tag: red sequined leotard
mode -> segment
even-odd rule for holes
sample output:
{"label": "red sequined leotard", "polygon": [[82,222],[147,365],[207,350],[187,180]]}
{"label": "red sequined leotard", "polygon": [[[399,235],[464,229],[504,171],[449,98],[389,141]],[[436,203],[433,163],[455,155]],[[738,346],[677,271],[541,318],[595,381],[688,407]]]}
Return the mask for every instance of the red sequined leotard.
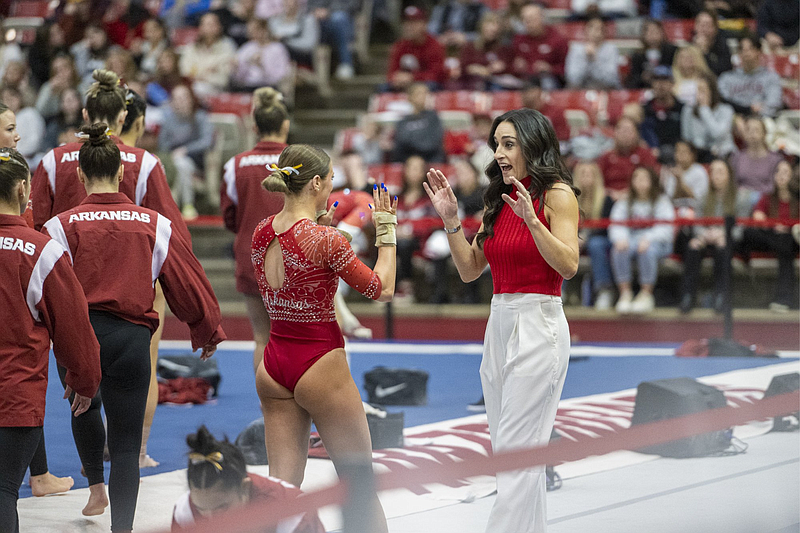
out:
{"label": "red sequined leotard", "polygon": [[[344,236],[334,228],[317,224],[308,219],[301,219],[285,232],[277,234],[272,226],[274,216],[261,222],[254,232],[252,242],[252,260],[258,285],[271,321],[270,335],[264,358],[266,372],[278,382],[292,392],[303,374],[321,357],[332,350],[344,347],[344,340],[336,321],[334,299],[339,277],[368,298],[377,299],[381,293],[381,283],[377,275],[357,258]],[[281,249],[285,273],[283,286],[276,290],[268,285],[264,269],[264,258],[270,243],[277,238]]]}

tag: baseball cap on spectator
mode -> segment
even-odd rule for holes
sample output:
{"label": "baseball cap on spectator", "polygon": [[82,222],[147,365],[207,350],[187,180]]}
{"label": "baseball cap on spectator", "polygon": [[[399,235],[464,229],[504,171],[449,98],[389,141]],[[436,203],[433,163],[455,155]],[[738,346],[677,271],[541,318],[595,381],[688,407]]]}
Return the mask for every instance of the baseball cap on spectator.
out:
{"label": "baseball cap on spectator", "polygon": [[652,75],[653,79],[664,79],[673,80],[672,70],[669,66],[663,65],[657,65],[653,70]]}
{"label": "baseball cap on spectator", "polygon": [[411,5],[406,7],[403,12],[403,21],[426,21],[427,19],[425,12],[423,10],[416,6]]}

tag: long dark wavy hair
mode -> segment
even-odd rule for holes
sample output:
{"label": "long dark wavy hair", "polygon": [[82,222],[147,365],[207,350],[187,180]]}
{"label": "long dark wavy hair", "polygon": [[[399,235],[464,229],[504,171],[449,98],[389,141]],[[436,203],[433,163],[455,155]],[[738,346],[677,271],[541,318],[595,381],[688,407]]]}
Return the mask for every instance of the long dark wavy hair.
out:
{"label": "long dark wavy hair", "polygon": [[[519,109],[507,112],[494,120],[488,142],[493,152],[497,150],[498,144],[494,139],[497,128],[502,122],[508,122],[514,126],[518,143],[526,160],[527,174],[532,178],[529,190],[533,201],[539,200],[539,214],[545,205],[543,198],[546,192],[557,183],[566,183],[577,196],[581,193],[573,184],[573,178],[563,162],[558,141],[551,123],[541,112],[530,109]],[[478,245],[482,247],[486,239],[494,235],[494,224],[504,204],[501,194],[510,194],[514,187],[504,183],[500,166],[493,158],[485,171],[490,181],[484,197],[483,231],[477,234]]]}

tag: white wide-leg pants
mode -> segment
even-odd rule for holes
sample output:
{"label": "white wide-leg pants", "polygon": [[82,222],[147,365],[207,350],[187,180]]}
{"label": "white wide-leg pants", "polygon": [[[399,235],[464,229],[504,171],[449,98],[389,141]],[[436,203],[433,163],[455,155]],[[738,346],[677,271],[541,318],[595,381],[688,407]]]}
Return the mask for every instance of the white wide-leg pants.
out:
{"label": "white wide-leg pants", "polygon": [[[494,294],[484,342],[484,352],[480,372],[492,445],[494,453],[546,445],[549,441],[566,375],[569,358],[570,336],[560,297],[537,294]],[[545,466],[497,474],[497,497],[487,524],[486,533],[544,533],[546,529],[546,486]]]}

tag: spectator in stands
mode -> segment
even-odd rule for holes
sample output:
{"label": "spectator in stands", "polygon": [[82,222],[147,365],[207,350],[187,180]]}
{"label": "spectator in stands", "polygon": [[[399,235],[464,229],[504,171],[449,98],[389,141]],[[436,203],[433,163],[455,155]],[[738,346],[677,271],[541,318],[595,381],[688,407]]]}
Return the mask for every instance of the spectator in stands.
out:
{"label": "spectator in stands", "polygon": [[570,8],[573,14],[583,17],[592,16],[595,14],[599,14],[606,18],[621,18],[636,17],[638,10],[638,6],[636,0],[571,0],[570,4]]}
{"label": "spectator in stands", "polygon": [[508,4],[502,15],[506,22],[507,28],[512,34],[516,35],[525,33],[525,25],[522,19],[522,10],[524,6],[528,4],[531,0],[508,0]]}
{"label": "spectator in stands", "polygon": [[36,87],[41,87],[51,76],[51,65],[53,60],[59,55],[68,54],[69,49],[66,45],[64,32],[58,24],[50,22],[46,22],[37,29],[34,42],[28,51],[28,62],[30,66],[32,75],[32,79]]}
{"label": "spectator in stands", "polygon": [[[594,296],[594,307],[598,310],[609,310],[613,304],[613,290],[614,286],[609,255],[611,246],[606,227],[594,229],[581,229],[579,233],[581,250],[588,254],[590,259],[592,288]],[[578,198],[583,220],[603,220],[609,218],[614,201],[607,194],[602,174],[596,163],[585,161],[577,164],[573,171],[576,186],[580,189],[581,194]]]}
{"label": "spectator in stands", "polygon": [[235,68],[231,80],[232,90],[250,92],[262,86],[270,86],[276,88],[292,73],[291,62],[287,48],[279,41],[273,39],[270,33],[267,21],[260,19],[251,19],[247,24],[249,40],[236,52],[235,61]]}
{"label": "spectator in stands", "polygon": [[483,17],[489,10],[487,6],[479,0],[446,0],[438,3],[433,9],[428,24],[428,30],[430,34],[438,36],[439,42],[446,46],[461,47],[477,38],[480,24]]}
{"label": "spectator in stands", "polygon": [[677,48],[667,41],[662,24],[659,20],[648,19],[643,23],[641,36],[642,50],[634,52],[630,62],[630,71],[625,83],[626,87],[633,89],[642,89],[651,87],[653,68],[662,65],[671,67]]}
{"label": "spectator in stands", "polygon": [[142,39],[145,21],[150,17],[150,13],[138,2],[133,2],[129,0],[111,0],[102,18],[103,26],[111,43],[127,49],[137,41]]}
{"label": "spectator in stands", "polygon": [[423,82],[433,89],[437,89],[445,81],[446,73],[444,65],[445,54],[442,45],[433,37],[427,33],[426,16],[422,10],[415,6],[407,6],[403,12],[403,37],[393,45],[389,60],[388,79],[389,89],[397,91],[406,90],[413,82]]}
{"label": "spectator in stands", "polygon": [[413,109],[413,113],[405,117],[396,125],[394,137],[394,146],[392,151],[391,162],[402,162],[415,155],[430,163],[445,161],[444,144],[444,129],[436,111],[427,109],[427,101],[430,93],[428,87],[423,83],[415,83],[408,90],[408,99]]}
{"label": "spectator in stands", "polygon": [[160,55],[158,59],[156,71],[152,81],[147,84],[146,89],[146,98],[149,103],[156,106],[160,106],[168,102],[173,89],[179,85],[187,85],[191,84],[191,80],[182,76],[179,69],[180,56],[173,48],[167,48]]}
{"label": "spectator in stands", "polygon": [[195,25],[202,15],[212,9],[212,0],[163,0],[160,4],[159,15],[170,29],[175,29],[183,27],[187,25]]}
{"label": "spectator in stands", "polygon": [[[699,226],[687,228],[691,231],[688,246],[684,249],[683,258],[684,269],[682,287],[682,295],[679,306],[681,313],[689,313],[695,304],[702,257],[711,255],[714,259],[714,292],[712,304],[716,311],[722,311],[724,294],[723,290],[724,270],[727,266],[725,231],[723,226]],[[699,200],[696,213],[698,217],[718,217],[733,216],[738,218],[750,216],[750,208],[748,195],[738,188],[732,169],[723,159],[715,159],[710,166],[710,185],[706,196]]]}
{"label": "spectator in stands", "polygon": [[757,26],[758,36],[766,41],[769,47],[774,51],[786,47],[792,47],[796,45],[800,36],[800,26],[798,22],[800,18],[800,4],[792,0],[762,0],[758,9],[757,18]]}
{"label": "spectator in stands", "polygon": [[106,63],[105,68],[117,74],[122,82],[132,81],[138,78],[138,70],[133,55],[128,50],[114,46],[109,52]]}
{"label": "spectator in stands", "polygon": [[201,18],[196,41],[192,44],[188,45],[182,50],[179,64],[181,74],[193,80],[192,89],[197,96],[202,98],[206,96],[217,94],[227,88],[234,63],[236,48],[234,42],[228,37],[223,34],[222,29],[218,16],[213,13],[205,13]]}
{"label": "spectator in stands", "polygon": [[763,121],[758,117],[750,117],[745,122],[745,148],[741,151],[736,152],[731,155],[730,162],[739,186],[749,191],[751,196],[751,206],[755,205],[762,195],[770,193],[773,188],[773,178],[777,166],[783,158],[779,153],[770,151],[766,143],[766,130]]}
{"label": "spectator in stands", "polygon": [[675,144],[674,159],[674,165],[664,165],[660,174],[660,183],[663,191],[672,201],[681,218],[690,218],[697,209],[697,204],[705,199],[709,188],[709,180],[707,171],[702,165],[697,163],[695,147],[685,141],[679,141]]}
{"label": "spectator in stands", "polygon": [[707,9],[702,9],[695,18],[693,39],[692,37],[692,43],[702,51],[707,64],[710,70],[717,76],[732,69],[731,56],[726,37],[718,28],[718,20],[717,16],[714,12]]}
{"label": "spectator in stands", "polygon": [[175,175],[176,179],[173,193],[182,209],[183,218],[190,220],[198,216],[194,203],[195,198],[194,177],[203,170],[205,152],[212,148],[214,141],[214,129],[206,112],[201,109],[190,87],[186,85],[179,85],[173,89],[169,107],[165,111],[159,134],[159,147],[162,152],[169,155],[176,170]]}
{"label": "spectator in stands", "polygon": [[59,105],[57,114],[47,121],[45,136],[42,145],[42,151],[48,151],[66,142],[74,142],[75,138],[72,134],[79,133],[83,123],[82,110],[83,108],[81,94],[74,88],[68,88],[62,91],[58,98]]}
{"label": "spectator in stands", "polygon": [[479,180],[482,185],[488,185],[489,179],[486,173],[487,166],[494,162],[494,152],[488,144],[486,140],[490,137],[493,120],[491,115],[484,113],[477,113],[473,115],[473,124],[471,132],[472,146],[467,150],[470,155],[470,161],[475,168],[479,169]]}
{"label": "spectator in stands", "polygon": [[773,117],[782,106],[782,98],[781,81],[778,75],[760,64],[762,56],[758,41],[750,35],[739,39],[739,50],[740,66],[733,70],[722,74],[719,79],[719,91],[723,99],[732,105],[737,112],[747,115],[752,114],[763,116]]}
{"label": "spectator in stands", "polygon": [[685,104],[695,105],[697,96],[697,86],[699,80],[712,74],[706,62],[702,52],[699,48],[693,45],[688,45],[678,50],[675,55],[672,68],[675,85],[674,86],[674,92],[679,101]]}
{"label": "spectator in stands", "polygon": [[21,49],[17,43],[12,41],[10,42],[3,38],[4,39],[0,39],[0,78],[2,78],[9,63],[13,61],[23,62],[25,59]]}
{"label": "spectator in stands", "polygon": [[798,244],[792,234],[793,229],[800,221],[800,214],[798,210],[798,196],[800,192],[800,178],[797,167],[793,168],[787,161],[781,161],[774,170],[773,178],[774,182],[773,190],[762,196],[754,208],[752,216],[754,220],[779,219],[778,223],[772,227],[766,228],[746,227],[744,232],[742,245],[744,252],[761,251],[774,253],[778,259],[778,275],[774,300],[769,307],[774,312],[786,312],[797,305],[797,277],[795,272],[794,261],[798,253]]}
{"label": "spectator in stands", "polygon": [[563,142],[570,140],[570,127],[565,117],[565,110],[556,106],[550,104],[547,92],[542,87],[542,83],[540,78],[534,76],[529,79],[522,91],[522,103],[524,107],[536,110],[540,112],[550,121],[554,128],[558,140]]}
{"label": "spectator in stands", "polygon": [[311,67],[313,53],[319,42],[320,36],[319,22],[305,7],[301,6],[299,0],[284,0],[285,10],[280,14],[269,18],[269,28],[274,38],[278,39],[287,47],[291,59],[300,64]]}
{"label": "spectator in stands", "polygon": [[392,149],[392,143],[390,133],[387,128],[375,120],[365,117],[358,132],[354,137],[352,147],[353,151],[361,157],[364,165],[371,165],[380,164],[385,162],[385,154]]}
{"label": "spectator in stands", "polygon": [[674,85],[671,69],[666,66],[658,66],[653,71],[653,98],[644,105],[644,120],[641,127],[641,133],[644,140],[658,155],[660,162],[672,162],[674,153],[674,146],[681,138],[681,115],[684,105],[676,99],[673,93]]}
{"label": "spectator in stands", "polygon": [[17,127],[20,139],[17,143],[16,149],[25,157],[31,167],[37,166],[41,155],[41,146],[44,138],[46,126],[44,119],[34,107],[24,106],[22,96],[16,88],[7,87],[0,90],[0,100],[15,114]]}
{"label": "spectator in stands", "polygon": [[106,32],[100,24],[95,22],[91,22],[86,27],[83,39],[70,48],[70,52],[74,59],[76,68],[81,79],[80,89],[83,94],[93,82],[92,73],[97,69],[104,69],[107,57],[110,47]]}
{"label": "spectator in stands", "polygon": [[158,59],[161,53],[170,46],[167,28],[162,20],[157,18],[150,18],[144,23],[143,30],[143,39],[132,49],[137,60],[140,72],[149,78],[156,73]]}
{"label": "spectator in stands", "polygon": [[605,181],[605,185],[608,193],[615,201],[626,193],[630,186],[631,178],[635,169],[641,167],[653,168],[657,166],[656,159],[648,148],[642,146],[637,125],[631,118],[623,116],[619,119],[614,129],[614,148],[600,157],[597,162]]}
{"label": "spectator in stands", "polygon": [[696,105],[687,105],[683,108],[681,118],[681,137],[697,148],[700,162],[706,163],[715,158],[727,158],[735,149],[733,134],[734,111],[731,106],[721,101],[716,81],[713,77],[705,77],[698,81]]}
{"label": "spectator in stands", "polygon": [[61,96],[64,92],[70,89],[75,89],[79,86],[80,78],[74,64],[72,57],[67,54],[60,54],[54,58],[50,68],[50,78],[41,86],[36,103],[36,108],[45,120],[49,120],[57,114],[59,110],[59,104]]}
{"label": "spectator in stands", "polygon": [[605,40],[605,24],[600,15],[589,17],[585,25],[586,42],[574,42],[570,44],[565,64],[565,73],[568,86],[575,88],[594,89],[615,89],[620,87],[619,71],[619,53],[616,45]]}
{"label": "spectator in stands", "polygon": [[[458,200],[459,216],[463,225],[468,219],[466,232],[468,239],[472,239],[481,223],[484,206],[483,196],[486,190],[486,185],[480,185],[480,171],[467,160],[459,159],[454,162],[455,178],[454,192]],[[435,230],[427,240],[422,254],[433,262],[433,292],[429,302],[437,304],[449,303],[451,301],[450,284],[451,276],[447,275],[451,254],[446,234],[441,230]],[[478,279],[466,284],[462,303],[480,303],[480,284]]]}
{"label": "spectator in stands", "polygon": [[27,64],[21,61],[13,61],[8,63],[5,71],[0,79],[0,89],[8,87],[15,88],[21,95],[23,99],[23,104],[25,107],[34,106],[36,102],[37,96],[36,92],[31,85],[29,70]]}
{"label": "spectator in stands", "polygon": [[350,49],[350,45],[354,35],[353,21],[360,7],[361,0],[307,0],[308,9],[316,18],[319,22],[321,33],[321,40],[332,47],[338,60],[338,64],[335,73],[335,77],[340,80],[352,79],[355,73],[352,53]]}
{"label": "spectator in stands", "polygon": [[394,300],[397,303],[412,303],[414,299],[414,289],[412,280],[413,270],[412,259],[414,252],[421,249],[431,232],[425,228],[415,228],[413,222],[423,219],[438,217],[422,185],[425,181],[426,169],[425,160],[421,157],[412,155],[405,161],[403,171],[403,186],[398,197],[397,214],[398,224],[396,232],[397,244],[397,281]]}
{"label": "spectator in stands", "polygon": [[567,40],[556,30],[545,23],[545,15],[543,6],[533,3],[528,3],[522,9],[521,13],[525,28],[525,33],[516,36],[513,41],[512,63],[511,68],[512,72],[520,78],[525,79],[533,75],[539,76],[542,81],[542,87],[547,90],[557,89],[563,85],[565,72],[565,62],[569,47]]}
{"label": "spectator in stands", "polygon": [[220,2],[213,2],[211,12],[217,14],[220,20],[224,33],[232,39],[238,48],[248,40],[247,33],[247,22],[255,18],[263,20],[268,19],[255,16],[255,10],[256,4],[255,0],[230,0],[220,4]]}
{"label": "spectator in stands", "polygon": [[480,20],[479,33],[474,42],[468,42],[461,48],[460,57],[461,76],[459,82],[459,88],[467,90],[483,90],[499,88],[500,76],[506,71],[510,64],[510,48],[503,43],[502,33],[502,18],[496,13],[491,11],[484,14]]}
{"label": "spectator in stands", "polygon": [[[671,201],[661,190],[656,173],[650,168],[640,166],[636,168],[631,179],[629,191],[625,198],[615,202],[610,215],[612,224],[609,228],[609,238],[612,244],[611,257],[612,268],[620,296],[616,305],[616,311],[622,314],[633,313],[649,313],[656,307],[653,291],[657,278],[659,261],[671,254],[674,230],[671,224],[656,224],[641,229],[612,222],[629,222],[635,220],[671,221],[675,219],[675,213]],[[634,299],[631,283],[632,279],[631,262],[635,259],[637,261],[640,290]]]}

